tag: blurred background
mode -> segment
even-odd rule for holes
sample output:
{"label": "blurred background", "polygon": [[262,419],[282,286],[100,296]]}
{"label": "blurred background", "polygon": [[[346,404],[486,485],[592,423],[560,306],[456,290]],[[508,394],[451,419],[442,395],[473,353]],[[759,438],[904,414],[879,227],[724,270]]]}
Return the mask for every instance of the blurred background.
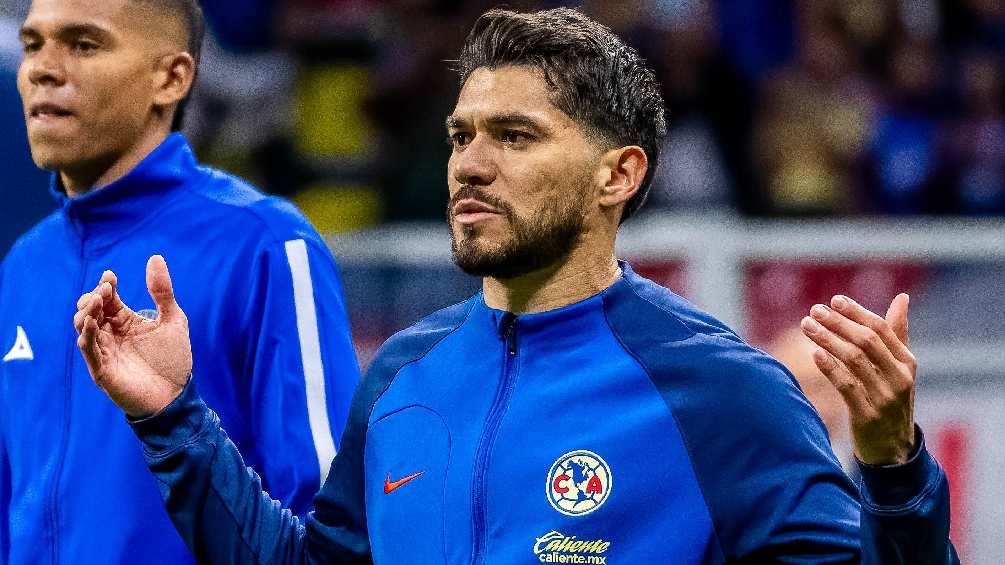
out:
{"label": "blurred background", "polygon": [[[513,0],[506,5],[523,10],[575,4],[611,27],[646,57],[661,79],[670,114],[670,132],[645,213],[625,226],[620,252],[647,275],[729,322],[746,338],[789,364],[828,423],[836,450],[848,461],[846,426],[841,406],[808,360],[808,345],[794,329],[809,307],[841,291],[882,312],[897,291],[911,292],[913,345],[921,362],[919,414],[931,447],[952,477],[953,536],[967,563],[1005,563],[1005,539],[998,535],[1005,516],[1005,104],[1005,2],[998,0],[645,0],[566,2]],[[211,30],[185,132],[204,161],[250,179],[265,191],[293,199],[327,236],[341,264],[357,347],[364,365],[384,338],[422,316],[477,291],[478,282],[452,267],[444,222],[446,146],[442,120],[451,110],[459,86],[450,66],[472,21],[495,2],[445,0],[203,0]],[[51,208],[46,176],[30,164],[14,77],[20,54],[16,33],[28,1],[4,0],[0,13],[0,145],[4,173],[0,179],[0,252]]]}

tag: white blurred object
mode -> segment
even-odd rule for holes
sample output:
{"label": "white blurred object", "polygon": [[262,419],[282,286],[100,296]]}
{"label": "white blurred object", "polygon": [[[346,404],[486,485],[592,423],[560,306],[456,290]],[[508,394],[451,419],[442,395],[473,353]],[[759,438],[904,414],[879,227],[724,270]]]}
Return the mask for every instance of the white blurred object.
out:
{"label": "white blurred object", "polygon": [[292,126],[291,102],[296,74],[295,64],[288,53],[281,51],[247,54],[235,54],[225,50],[208,34],[204,43],[198,78],[187,117],[185,131],[197,144],[208,137],[212,137],[215,150],[225,152],[256,147],[273,137],[277,131],[285,131]]}
{"label": "white blurred object", "polygon": [[660,157],[659,165],[654,175],[650,206],[664,206],[672,208],[690,208],[716,206],[725,206],[728,200],[729,183],[723,158],[707,124],[701,120],[688,118],[672,126]]}
{"label": "white blurred object", "polygon": [[906,30],[913,36],[921,38],[933,38],[938,34],[941,17],[940,16],[937,0],[900,0],[900,7],[901,19]]}
{"label": "white blurred object", "polygon": [[31,4],[31,0],[3,0],[0,4],[0,17],[10,17],[17,21],[19,25],[26,15]]}
{"label": "white blurred object", "polygon": [[707,11],[709,7],[706,0],[649,0],[649,10],[654,19],[662,23],[664,27],[669,28],[677,27],[687,25],[691,20]]}
{"label": "white blurred object", "polygon": [[20,20],[12,16],[4,15],[0,15],[0,70],[9,71],[16,71],[20,63],[22,52],[22,47],[19,38]]}

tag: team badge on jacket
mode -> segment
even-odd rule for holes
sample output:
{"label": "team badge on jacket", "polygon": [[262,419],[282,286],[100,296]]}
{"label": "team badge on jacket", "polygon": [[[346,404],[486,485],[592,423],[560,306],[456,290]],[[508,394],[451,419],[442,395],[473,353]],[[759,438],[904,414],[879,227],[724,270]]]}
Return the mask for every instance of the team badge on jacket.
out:
{"label": "team badge on jacket", "polygon": [[18,360],[25,360],[29,361],[34,359],[34,354],[26,333],[22,326],[17,326],[15,342],[11,349],[7,352],[3,359],[4,363]]}
{"label": "team badge on jacket", "polygon": [[611,467],[597,454],[587,450],[578,450],[564,454],[555,461],[548,474],[546,492],[549,502],[554,509],[565,515],[578,516],[587,514],[602,506],[609,496],[613,485]]}

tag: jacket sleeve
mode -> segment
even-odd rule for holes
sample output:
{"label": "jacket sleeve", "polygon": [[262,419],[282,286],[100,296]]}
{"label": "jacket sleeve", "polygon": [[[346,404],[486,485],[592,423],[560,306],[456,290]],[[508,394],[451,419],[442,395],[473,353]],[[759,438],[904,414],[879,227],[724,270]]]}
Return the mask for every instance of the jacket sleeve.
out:
{"label": "jacket sleeve", "polygon": [[[755,389],[734,378],[733,401],[719,398],[719,404],[742,421],[751,435],[741,444],[753,444],[760,455],[744,458],[744,445],[730,446],[727,457],[719,457],[715,472],[717,481],[728,480],[735,465],[735,488],[722,482],[714,491],[721,517],[719,533],[728,561],[795,564],[838,563],[852,565],[940,565],[960,563],[949,540],[949,494],[944,473],[923,446],[923,436],[917,452],[907,464],[888,467],[862,466],[863,485],[857,494],[834,460],[824,428],[810,405],[787,380],[785,370],[771,363],[754,363],[759,366],[760,381]],[[741,375],[743,369],[734,365],[733,375]],[[709,451],[714,442],[703,443]],[[724,425],[728,415],[717,420]]]}
{"label": "jacket sleeve", "polygon": [[416,330],[416,338],[389,340],[377,355],[354,393],[339,455],[334,459],[323,487],[314,500],[314,509],[303,522],[265,493],[256,474],[244,464],[241,455],[220,426],[217,416],[204,405],[191,380],[181,395],[162,412],[150,418],[130,423],[143,446],[146,462],[155,475],[168,512],[179,533],[200,562],[289,564],[316,563],[357,565],[372,563],[365,509],[365,445],[369,418],[375,403],[390,384],[400,367],[423,354],[454,327],[450,326]]}
{"label": "jacket sleeve", "polygon": [[[142,443],[147,464],[156,477],[168,513],[185,542],[200,563],[283,564],[347,564],[370,563],[361,493],[347,501],[337,499],[344,486],[354,484],[354,478],[362,473],[355,465],[361,465],[368,410],[362,410],[361,426],[350,426],[342,440],[346,448],[338,457],[316,503],[317,509],[303,521],[264,491],[258,475],[245,464],[238,450],[225,433],[216,414],[209,409],[197,393],[193,378],[179,397],[160,413],[150,418],[129,423]],[[319,513],[330,522],[323,524],[316,517]]]}
{"label": "jacket sleeve", "polygon": [[258,258],[246,304],[242,304],[247,356],[245,360],[251,443],[244,447],[269,492],[302,519],[310,508],[313,496],[324,482],[343,432],[353,391],[359,380],[359,370],[351,337],[337,266],[329,250],[314,238],[276,242],[263,249]]}
{"label": "jacket sleeve", "polygon": [[871,565],[904,564],[933,565],[956,564],[961,563],[949,538],[950,522],[950,505],[948,485],[944,472],[924,446],[924,437],[918,427],[919,447],[911,459],[903,465],[891,466],[873,466],[859,463],[862,476],[861,495],[862,502],[861,525],[862,562]]}

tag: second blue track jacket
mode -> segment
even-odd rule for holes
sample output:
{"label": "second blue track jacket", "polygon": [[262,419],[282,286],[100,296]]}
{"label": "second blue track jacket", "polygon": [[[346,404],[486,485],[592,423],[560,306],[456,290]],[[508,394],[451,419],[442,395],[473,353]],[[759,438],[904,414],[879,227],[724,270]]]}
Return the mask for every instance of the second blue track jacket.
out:
{"label": "second blue track jacket", "polygon": [[145,467],[142,448],[120,412],[92,382],[77,347],[72,318],[78,296],[93,289],[106,268],[118,273],[122,298],[137,311],[154,308],[145,286],[144,266],[150,254],[163,254],[172,273],[177,298],[189,317],[196,370],[206,399],[220,417],[227,432],[276,497],[295,512],[304,516],[330,467],[358,378],[337,266],[318,234],[290,203],[261,194],[238,179],[198,165],[184,137],[174,133],[122,180],[73,200],[56,190],[61,207],[18,241],[0,268],[0,473],[0,562],[11,564],[175,564],[193,561],[162,505],[158,482]]}

